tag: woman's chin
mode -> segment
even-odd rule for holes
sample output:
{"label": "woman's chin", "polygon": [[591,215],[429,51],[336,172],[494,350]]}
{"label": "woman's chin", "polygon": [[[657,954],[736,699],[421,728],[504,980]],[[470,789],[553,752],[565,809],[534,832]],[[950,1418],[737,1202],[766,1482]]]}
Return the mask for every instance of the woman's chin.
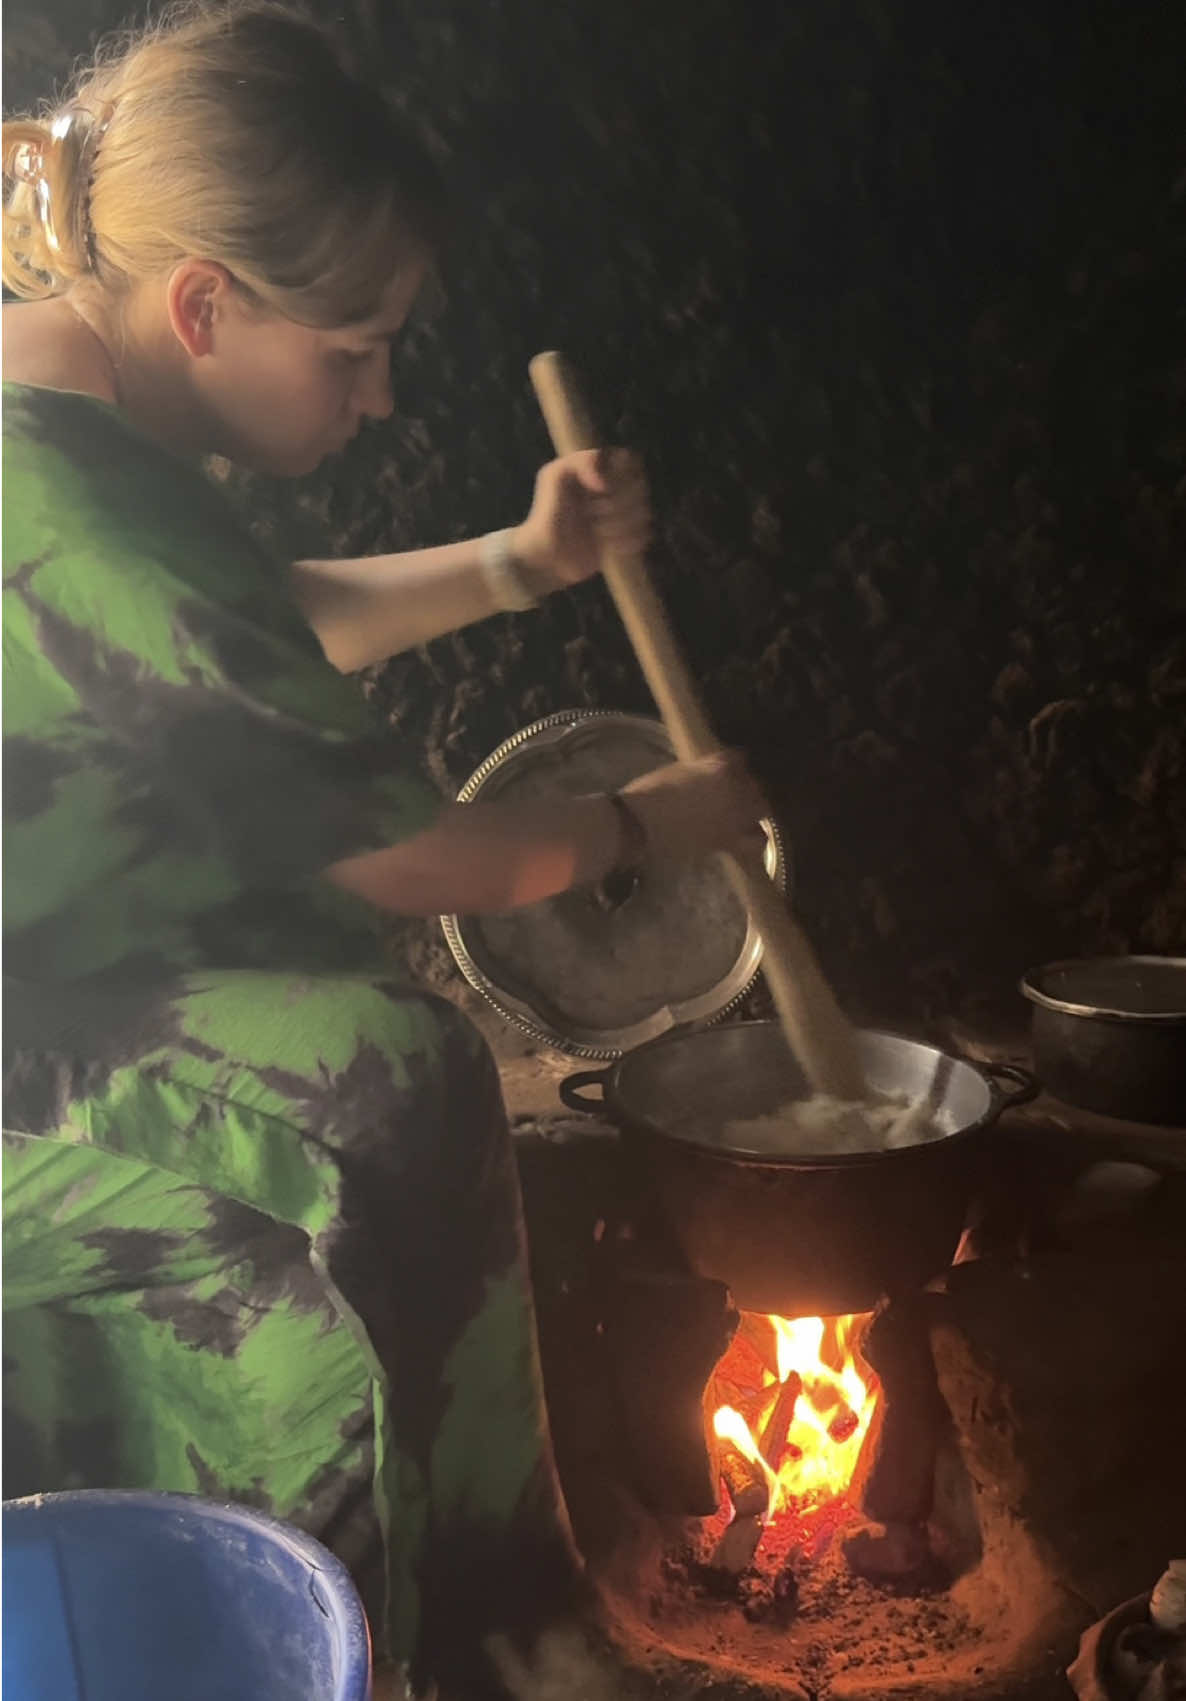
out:
{"label": "woman's chin", "polygon": [[323,447],[308,447],[302,450],[261,451],[252,457],[249,463],[251,470],[269,477],[282,478],[298,478],[310,475],[327,459],[330,452]]}
{"label": "woman's chin", "polygon": [[323,443],[317,446],[311,446],[302,453],[293,454],[293,462],[288,476],[305,476],[313,472],[327,461],[335,460],[345,453],[352,439],[346,438],[327,445]]}
{"label": "woman's chin", "polygon": [[326,461],[341,454],[347,446],[349,440],[328,442],[323,438],[317,441],[298,445],[280,445],[257,442],[243,445],[239,452],[227,457],[249,470],[269,477],[286,478],[298,478],[310,475]]}

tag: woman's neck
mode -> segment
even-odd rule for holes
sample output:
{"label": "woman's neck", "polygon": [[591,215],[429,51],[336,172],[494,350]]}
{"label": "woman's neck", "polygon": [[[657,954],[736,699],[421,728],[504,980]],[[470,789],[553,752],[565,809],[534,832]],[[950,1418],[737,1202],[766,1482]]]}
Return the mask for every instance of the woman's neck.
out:
{"label": "woman's neck", "polygon": [[89,394],[120,408],[139,429],[175,453],[189,458],[205,453],[207,433],[181,378],[169,369],[167,345],[154,353],[152,337],[132,336],[126,324],[117,330],[99,310],[85,303],[59,296],[45,301],[4,306],[3,371],[5,380],[41,387]]}
{"label": "woman's neck", "polygon": [[3,310],[3,374],[5,381],[90,394],[116,405],[120,402],[116,368],[104,344],[62,297],[25,304],[7,304]]}

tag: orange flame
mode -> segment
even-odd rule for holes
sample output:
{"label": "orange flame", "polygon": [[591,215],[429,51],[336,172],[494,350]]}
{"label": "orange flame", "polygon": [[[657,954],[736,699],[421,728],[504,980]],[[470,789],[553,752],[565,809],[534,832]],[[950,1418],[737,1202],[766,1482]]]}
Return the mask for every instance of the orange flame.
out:
{"label": "orange flame", "polygon": [[[712,1387],[712,1401],[732,1393],[714,1408],[713,1432],[763,1473],[771,1492],[769,1516],[788,1506],[804,1510],[846,1495],[878,1399],[875,1378],[857,1368],[852,1340],[865,1320],[862,1316],[787,1319],[752,1315],[719,1366]],[[766,1437],[768,1459],[760,1448],[781,1386],[796,1372],[802,1384],[784,1447],[781,1436]],[[736,1407],[743,1402],[751,1414],[748,1421]],[[760,1359],[753,1347],[755,1339],[763,1343]],[[777,1377],[768,1366],[777,1363]]]}

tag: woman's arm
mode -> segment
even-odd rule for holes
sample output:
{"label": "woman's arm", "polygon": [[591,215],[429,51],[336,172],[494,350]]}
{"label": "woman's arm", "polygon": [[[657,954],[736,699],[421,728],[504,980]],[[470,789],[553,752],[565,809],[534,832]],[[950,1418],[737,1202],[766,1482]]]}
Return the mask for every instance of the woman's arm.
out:
{"label": "woman's arm", "polygon": [[[540,901],[573,887],[596,882],[634,852],[628,822],[604,794],[497,801],[447,806],[432,827],[395,846],[343,860],[326,870],[330,881],[384,910],[414,915],[498,913]],[[740,758],[728,751],[692,762],[669,764],[632,782],[621,792],[641,830],[648,860],[691,858],[739,846],[768,811],[762,793]]]}
{"label": "woman's arm", "polygon": [[619,858],[622,831],[616,811],[604,795],[565,799],[561,810],[554,799],[509,804],[448,805],[431,828],[396,846],[341,861],[327,871],[331,881],[380,908],[407,915],[498,913],[540,901],[576,885],[594,882],[609,872]]}
{"label": "woman's arm", "polygon": [[[338,561],[300,561],[292,568],[292,591],[330,661],[343,672],[356,671],[498,612],[504,607],[483,565],[484,538],[407,553]],[[538,474],[531,512],[508,539],[519,576],[535,598],[586,579],[598,570],[601,548],[611,546],[628,558],[643,555],[650,537],[649,497],[639,462],[623,450],[581,452],[546,464]]]}
{"label": "woman's arm", "polygon": [[342,672],[356,671],[498,612],[500,606],[482,565],[482,540],[472,540],[407,553],[334,561],[300,561],[292,566],[292,584],[297,603],[316,633],[329,660]]}

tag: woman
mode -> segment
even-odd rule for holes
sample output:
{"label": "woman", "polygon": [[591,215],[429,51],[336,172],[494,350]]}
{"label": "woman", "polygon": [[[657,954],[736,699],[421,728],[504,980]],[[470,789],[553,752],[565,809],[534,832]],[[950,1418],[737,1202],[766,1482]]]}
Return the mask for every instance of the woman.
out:
{"label": "woman", "polygon": [[734,759],[668,767],[609,797],[441,808],[367,716],[346,672],[591,575],[603,540],[641,552],[650,522],[641,474],[627,456],[573,455],[542,469],[528,519],[507,534],[401,556],[277,569],[254,545],[194,463],[210,452],[272,474],[302,475],[391,408],[390,348],[435,257],[440,198],[432,167],[312,26],[268,5],[181,11],[88,71],[52,119],[4,124],[4,283],[26,301],[5,310],[6,1369],[8,1493],[86,1485],[184,1489],[256,1503],[317,1533],[353,1565],[394,1658],[464,1694],[499,1693],[484,1647],[490,1631],[512,1635],[515,1676],[530,1684],[539,1629],[580,1612],[580,1576],[552,1466],[538,1374],[514,1165],[493,1061],[461,1014],[396,977],[376,941],[380,913],[483,912],[534,902],[646,856],[698,855],[735,843],[765,810],[759,791]]}

